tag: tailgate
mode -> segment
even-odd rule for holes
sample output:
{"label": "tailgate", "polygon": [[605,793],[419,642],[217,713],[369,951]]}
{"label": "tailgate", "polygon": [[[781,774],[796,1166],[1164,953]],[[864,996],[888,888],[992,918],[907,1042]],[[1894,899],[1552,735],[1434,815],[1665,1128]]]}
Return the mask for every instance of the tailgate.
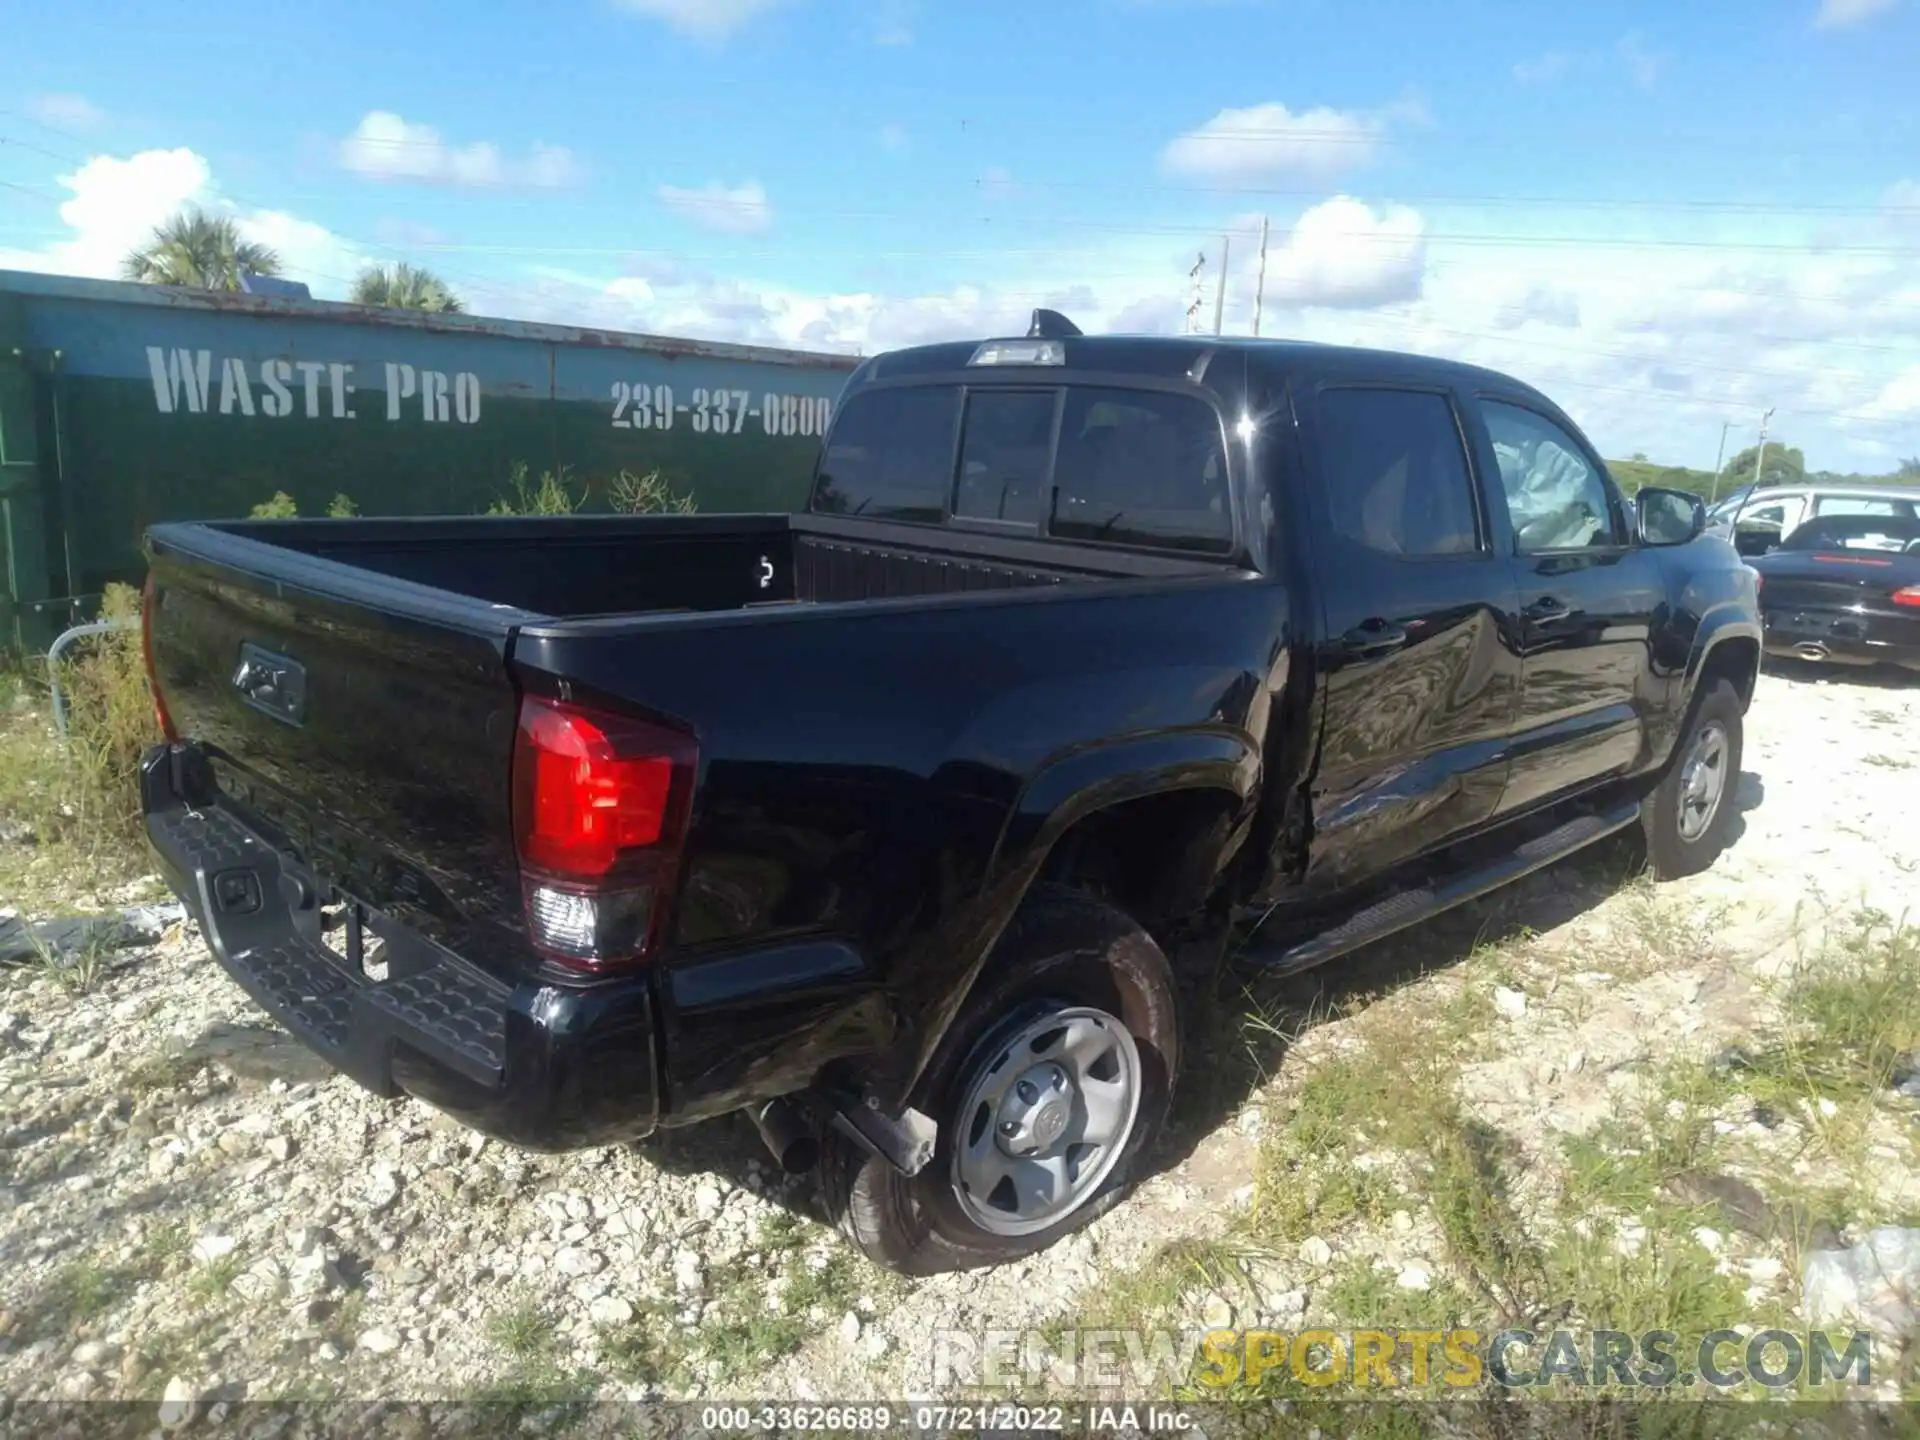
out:
{"label": "tailgate", "polygon": [[152,530],[152,659],[167,710],[179,735],[206,750],[224,803],[314,875],[322,890],[359,903],[483,964],[524,953],[523,922],[509,808],[516,697],[505,659],[515,630],[538,616],[198,525],[164,525]]}

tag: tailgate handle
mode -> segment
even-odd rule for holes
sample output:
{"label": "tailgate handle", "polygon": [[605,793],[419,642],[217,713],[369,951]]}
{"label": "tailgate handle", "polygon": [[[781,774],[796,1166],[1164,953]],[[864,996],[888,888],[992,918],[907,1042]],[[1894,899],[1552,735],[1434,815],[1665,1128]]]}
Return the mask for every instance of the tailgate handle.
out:
{"label": "tailgate handle", "polygon": [[306,693],[305,670],[297,661],[245,641],[231,683],[248,705],[280,721],[297,726],[303,723]]}

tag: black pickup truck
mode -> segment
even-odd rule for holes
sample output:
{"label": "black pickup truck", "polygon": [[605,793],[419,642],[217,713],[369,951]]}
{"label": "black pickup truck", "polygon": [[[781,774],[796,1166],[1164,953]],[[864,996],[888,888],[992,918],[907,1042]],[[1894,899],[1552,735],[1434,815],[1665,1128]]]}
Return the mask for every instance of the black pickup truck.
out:
{"label": "black pickup truck", "polygon": [[1044,312],[1028,337],[912,348],[863,362],[840,397],[803,515],[268,521],[154,526],[146,619],[149,663],[168,738],[143,761],[149,839],[219,961],[278,1021],[365,1087],[415,1095],[508,1142],[547,1150],[597,1145],[743,1109],[789,1168],[821,1167],[831,1208],[869,1256],[911,1271],[987,1263],[1036,1250],[1115,1203],[1162,1122],[1180,1065],[1176,964],[1234,934],[1244,963],[1293,969],[1323,962],[1635,825],[1660,875],[1699,870],[1725,845],[1761,642],[1753,577],[1686,493],[1643,489],[1632,524],[1602,461],[1559,408],[1508,376],[1433,359],[1297,343],[1088,336]]}

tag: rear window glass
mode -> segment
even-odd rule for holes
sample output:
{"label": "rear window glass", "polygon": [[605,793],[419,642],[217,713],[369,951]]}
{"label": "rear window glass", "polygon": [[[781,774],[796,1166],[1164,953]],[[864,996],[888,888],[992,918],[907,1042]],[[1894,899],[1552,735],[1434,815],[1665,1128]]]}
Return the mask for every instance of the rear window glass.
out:
{"label": "rear window glass", "polygon": [[1912,517],[1839,514],[1818,518],[1800,526],[1786,538],[1781,548],[1796,551],[1831,549],[1862,549],[1904,551],[1920,548],[1920,520]]}
{"label": "rear window glass", "polygon": [[968,397],[954,513],[961,517],[1038,524],[1042,511],[1052,449],[1053,427],[1058,391],[974,391]]}
{"label": "rear window glass", "polygon": [[1823,495],[1815,498],[1813,513],[1817,516],[1889,516],[1912,517],[1915,512],[1911,502],[1897,498]]}
{"label": "rear window glass", "polygon": [[852,398],[836,418],[818,469],[812,506],[816,512],[890,519],[939,522],[945,515],[960,391],[954,386],[868,390]]}
{"label": "rear window glass", "polygon": [[1219,552],[1230,549],[1233,533],[1229,484],[1219,421],[1212,407],[1190,396],[1140,391],[1072,387],[1067,390],[1054,478],[1056,489],[1050,532],[1062,538]]}
{"label": "rear window glass", "polygon": [[966,393],[964,423],[957,386],[868,390],[847,401],[837,416],[815,478],[814,512],[939,523],[950,512],[958,518],[1036,525],[1051,511],[1049,534],[1068,540],[1221,553],[1232,548],[1231,494],[1219,420],[1211,406],[1190,396],[1110,388],[972,389]]}

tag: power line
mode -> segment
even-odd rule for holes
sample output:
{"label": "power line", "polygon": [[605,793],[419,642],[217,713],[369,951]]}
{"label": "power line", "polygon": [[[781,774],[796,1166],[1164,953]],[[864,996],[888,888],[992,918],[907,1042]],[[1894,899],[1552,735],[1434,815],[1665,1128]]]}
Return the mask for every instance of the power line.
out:
{"label": "power line", "polygon": [[[1678,210],[1740,214],[1786,214],[1891,216],[1900,218],[1920,216],[1920,205],[1873,203],[1848,204],[1636,197],[1585,197],[1497,193],[1459,194],[1419,192],[1396,192],[1388,203],[1449,205],[1526,206],[1592,209]],[[1090,191],[1114,194],[1197,194],[1258,198],[1329,199],[1330,187],[1282,188],[1254,185],[1183,186],[1040,180],[1020,180],[1011,187],[1017,191]],[[976,176],[975,185],[986,183]]]}
{"label": "power line", "polygon": [[[1520,345],[1643,365],[1667,365],[1692,371],[1709,371],[1761,382],[1775,382],[1797,378],[1773,372],[1748,371],[1693,361],[1682,355],[1649,356],[1498,333],[1475,331],[1431,324],[1410,316],[1371,312],[1346,316],[1347,321],[1362,325],[1385,325],[1501,345]],[[1422,244],[1428,241],[1522,245],[1565,244],[1668,247],[1717,250],[1740,248],[1820,254],[1845,253],[1888,255],[1913,253],[1889,247],[1797,246],[1596,237],[1545,237],[1491,234],[1455,235],[1425,233],[1407,237],[1381,237],[1391,245]],[[611,255],[626,257],[676,252],[632,247],[524,247],[423,242],[410,247],[412,251],[454,254]],[[944,250],[931,247],[875,252],[869,248],[843,253],[817,246],[806,254],[856,253],[866,257],[898,258],[953,257],[1001,258],[1008,255],[1057,253],[1054,249],[1030,250],[1003,248],[988,251]],[[1609,386],[1598,382],[1569,380],[1561,383],[1601,392],[1644,397],[1650,390],[1664,399],[1693,404],[1733,404],[1744,403],[1676,393],[1654,387]],[[525,299],[526,288],[458,272],[447,272],[475,291]],[[1077,227],[1130,235],[1192,234],[1201,227],[1134,227],[1088,224]],[[1805,338],[1771,337],[1775,342],[1851,348],[1897,354],[1898,347]],[[0,136],[0,142],[77,165],[87,162],[13,137]],[[332,232],[344,245],[401,254],[402,247]],[[1800,293],[1746,291],[1739,287],[1708,285],[1710,291],[1809,300],[1823,298]],[[1827,419],[1851,419],[1870,424],[1899,424],[1897,420],[1854,412],[1819,412]],[[709,253],[713,259],[795,254],[791,246],[773,250]],[[865,218],[884,216],[890,212],[823,210],[815,213]],[[0,182],[9,188],[54,201],[59,198],[15,182]],[[998,297],[1058,294],[1058,287],[1045,291],[992,291]],[[345,277],[308,270],[313,277],[345,285],[352,283]],[[228,191],[229,198],[262,211],[274,209]],[[1444,268],[1462,263],[1427,259],[1426,268]],[[1332,234],[1379,236],[1377,231],[1345,231]],[[1137,270],[1111,272],[1114,276],[1137,276]],[[1536,197],[1508,197],[1532,203]]]}
{"label": "power line", "polygon": [[[1646,399],[1650,394],[1668,403],[1704,404],[1728,408],[1755,403],[1750,399],[1677,392],[1655,386],[1621,386],[1592,381],[1556,378],[1548,388],[1573,387]],[[1510,343],[1508,337],[1486,332],[1445,330],[1441,327],[1428,327],[1406,317],[1369,312],[1349,317],[1349,323],[1361,326],[1395,326],[1406,341],[1417,342],[1419,329],[1429,329],[1498,344]],[[1920,416],[1912,420],[1867,413],[1867,407],[1833,410],[1818,410],[1801,407],[1780,406],[1779,410],[1811,419],[1912,429],[1920,428]],[[1774,375],[1749,375],[1767,384],[1787,377]],[[1687,368],[1685,360],[1676,360],[1676,368]],[[1609,358],[1604,354],[1595,354],[1593,358]]]}

